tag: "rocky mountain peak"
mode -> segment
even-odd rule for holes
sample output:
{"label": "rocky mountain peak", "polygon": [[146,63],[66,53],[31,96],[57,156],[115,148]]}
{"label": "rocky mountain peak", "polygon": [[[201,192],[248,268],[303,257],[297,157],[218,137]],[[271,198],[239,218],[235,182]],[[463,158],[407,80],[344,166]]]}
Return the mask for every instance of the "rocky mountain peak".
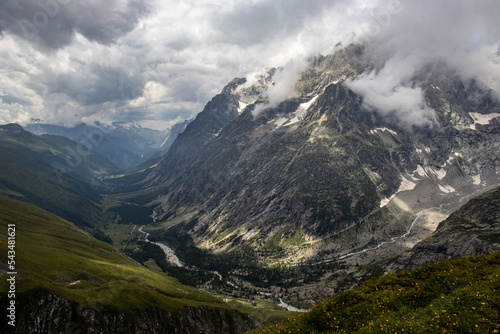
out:
{"label": "rocky mountain peak", "polygon": [[[384,114],[365,106],[364,97],[354,92],[346,83],[373,71],[374,66],[363,46],[351,45],[329,55],[312,58],[295,85],[296,94],[275,106],[267,104],[266,93],[273,88],[273,77],[280,68],[249,79],[235,79],[214,98],[178,138],[163,161],[158,174],[169,189],[154,202],[161,217],[193,216],[197,223],[189,232],[198,245],[216,251],[229,251],[248,246],[256,250],[272,245],[273,252],[284,262],[307,258],[320,251],[327,257],[340,256],[363,245],[369,246],[383,241],[385,237],[406,229],[408,216],[423,209],[440,210],[457,204],[464,195],[499,183],[499,166],[495,159],[498,145],[492,138],[498,135],[498,124],[489,122],[477,115],[479,109],[490,115],[499,106],[478,86],[462,83],[458,77],[448,75],[447,69],[432,66],[408,79],[412,86],[421,88],[428,105],[435,112],[439,126],[405,127],[393,113]],[[237,113],[242,101],[250,102],[243,113]],[[258,114],[252,111],[259,105],[264,106]],[[377,234],[372,236],[373,223],[377,225]],[[287,240],[297,240],[293,247]],[[348,231],[353,229],[358,231],[355,235]],[[222,240],[217,236],[228,233]],[[392,222],[384,226],[383,220]]]}

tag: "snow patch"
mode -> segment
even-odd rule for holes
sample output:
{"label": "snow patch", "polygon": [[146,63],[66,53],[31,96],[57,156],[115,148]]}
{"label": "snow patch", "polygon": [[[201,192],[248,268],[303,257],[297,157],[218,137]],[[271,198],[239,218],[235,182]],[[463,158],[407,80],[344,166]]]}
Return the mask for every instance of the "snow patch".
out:
{"label": "snow patch", "polygon": [[424,177],[428,177],[432,178],[433,176],[441,180],[446,176],[447,171],[443,168],[437,169],[430,167],[423,167],[422,165],[418,165],[417,168],[414,173],[413,172],[414,177],[420,177],[420,178]]}
{"label": "snow patch", "polygon": [[432,169],[432,171],[436,174],[440,181],[441,180],[446,176],[446,170],[442,168],[443,169]]}
{"label": "snow patch", "polygon": [[309,108],[315,101],[318,97],[320,95],[317,95],[312,98],[312,99],[307,102],[300,104],[298,110],[303,109],[301,110],[307,111]]}
{"label": "snow patch", "polygon": [[495,118],[500,117],[500,113],[480,114],[481,113],[470,112],[469,114],[473,120],[475,122],[468,127],[471,129],[476,130],[476,124],[487,125],[488,125],[491,120]]}
{"label": "snow patch", "polygon": [[259,230],[255,229],[251,229],[253,230],[248,230],[242,237],[243,240],[248,240],[252,238],[258,234],[259,234]]}
{"label": "snow patch", "polygon": [[239,105],[238,109],[237,110],[237,111],[240,115],[249,104],[247,103],[241,102],[243,101],[238,101]]}
{"label": "snow patch", "polygon": [[369,170],[368,168],[362,168],[372,181],[376,181],[381,179],[381,177],[377,172]]}
{"label": "snow patch", "polygon": [[290,125],[299,122],[304,118],[307,111],[317,98],[319,96],[317,95],[310,100],[304,103],[300,104],[296,111],[293,114],[294,118],[293,116],[286,125]]}
{"label": "snow patch", "polygon": [[416,171],[413,173],[421,177],[423,177],[427,176],[427,173],[424,168],[420,165],[418,165]]}
{"label": "snow patch", "polygon": [[274,122],[278,128],[282,126],[282,125],[288,121],[288,119],[284,117],[281,117],[275,120],[274,121]]}
{"label": "snow patch", "polygon": [[446,193],[452,193],[456,191],[455,188],[452,187],[448,185],[441,186],[443,185],[438,185],[439,188],[441,192]]}
{"label": "snow patch", "polygon": [[397,192],[408,191],[413,190],[417,184],[404,177],[403,176],[401,184]]}
{"label": "snow patch", "polygon": [[390,129],[384,127],[382,128],[377,128],[370,130],[371,135],[372,134],[375,134],[380,131],[381,133],[382,131],[382,133],[386,131],[390,133],[394,136],[397,136],[397,132],[394,131]]}
{"label": "snow patch", "polygon": [[317,95],[307,102],[300,104],[296,111],[290,115],[288,116],[291,118],[287,118],[282,116],[277,119],[270,121],[271,122],[275,122],[273,123],[277,126],[275,127],[278,128],[282,126],[288,126],[298,122],[302,121],[307,111],[312,104],[317,99],[318,95]]}
{"label": "snow patch", "polygon": [[393,194],[390,198],[384,198],[381,200],[380,207],[381,208],[385,206],[391,201],[394,196]]}
{"label": "snow patch", "polygon": [[331,82],[331,84],[337,84],[342,81],[345,81],[346,79],[346,75],[343,75],[343,76],[334,81]]}
{"label": "snow patch", "polygon": [[405,191],[409,191],[413,190],[416,186],[416,183],[413,182],[406,177],[402,175],[400,175],[402,180],[400,185],[398,189],[391,197],[382,199],[380,204],[380,208],[384,207],[385,206],[399,193]]}
{"label": "snow patch", "polygon": [[68,286],[72,286],[78,284],[82,283],[80,282],[82,281],[79,280],[75,281],[71,283],[68,284]]}

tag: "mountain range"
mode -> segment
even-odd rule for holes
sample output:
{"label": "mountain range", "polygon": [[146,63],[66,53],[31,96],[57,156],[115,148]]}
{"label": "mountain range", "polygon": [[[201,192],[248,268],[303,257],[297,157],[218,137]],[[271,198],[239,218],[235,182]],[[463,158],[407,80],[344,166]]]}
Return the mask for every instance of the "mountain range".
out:
{"label": "mountain range", "polygon": [[[131,331],[160,332],[160,321],[201,333],[222,325],[224,332],[241,332],[289,315],[276,305],[295,311],[311,308],[318,302],[355,286],[369,277],[418,268],[429,263],[499,250],[500,128],[500,104],[491,89],[474,80],[465,80],[444,63],[431,62],[404,80],[404,89],[420,93],[423,101],[409,117],[397,103],[389,111],[374,107],[359,83],[384,69],[363,45],[338,46],[330,55],[312,57],[290,90],[285,68],[272,68],[247,78],[235,78],[191,121],[178,124],[167,133],[142,128],[132,123],[82,125],[72,128],[30,123],[25,129],[15,124],[0,126],[0,194],[36,205],[31,205],[2,197],[2,223],[18,221],[26,242],[25,262],[37,268],[37,259],[28,259],[41,247],[69,240],[60,249],[84,255],[79,260],[85,268],[74,272],[66,262],[61,262],[61,272],[55,276],[48,267],[20,270],[27,283],[21,294],[30,306],[42,300],[51,300],[53,319],[71,319],[85,332],[104,323]],[[137,309],[121,303],[135,293],[139,300]],[[57,256],[57,250],[46,247],[42,256],[51,259]],[[31,231],[58,231],[42,237],[27,236]],[[109,301],[98,299],[97,291],[108,291]],[[27,317],[24,327],[30,329],[38,320]],[[190,291],[191,297],[180,302],[182,291]],[[487,258],[488,266],[497,265],[497,257]],[[97,294],[85,299],[82,288]],[[392,283],[386,280],[381,283],[388,292]],[[46,324],[48,332],[63,330]],[[90,234],[114,246],[92,239]],[[72,314],[63,311],[70,304]]]}
{"label": "mountain range", "polygon": [[39,123],[31,123],[26,125],[25,129],[34,134],[41,135],[46,134],[63,136],[83,145],[107,158],[118,167],[123,169],[137,166],[147,161],[152,158],[160,156],[168,150],[179,133],[182,133],[189,121],[185,121],[177,124],[167,131],[160,131],[142,127],[138,124],[133,122],[115,122],[109,125],[97,122],[91,125],[87,125],[82,123],[74,127],[67,127],[55,125]]}
{"label": "mountain range", "polygon": [[362,97],[349,88],[352,81],[368,72],[377,70],[362,46],[344,47],[328,56],[313,58],[297,83],[295,95],[274,106],[268,103],[267,90],[272,89],[272,77],[279,69],[262,73],[256,80],[235,79],[215,97],[177,139],[158,165],[142,175],[134,191],[115,195],[131,202],[151,208],[157,216],[155,225],[149,228],[151,235],[168,235],[169,230],[185,230],[196,246],[212,254],[232,254],[243,262],[246,256],[264,266],[288,266],[342,263],[349,265],[368,265],[379,259],[391,258],[409,250],[420,241],[431,235],[441,221],[472,197],[499,185],[498,146],[500,106],[491,92],[474,81],[464,82],[443,63],[430,64],[410,78],[408,84],[421,90],[429,107],[435,112],[433,123],[425,126],[410,125],[400,120],[395,112],[385,115],[366,108]]}

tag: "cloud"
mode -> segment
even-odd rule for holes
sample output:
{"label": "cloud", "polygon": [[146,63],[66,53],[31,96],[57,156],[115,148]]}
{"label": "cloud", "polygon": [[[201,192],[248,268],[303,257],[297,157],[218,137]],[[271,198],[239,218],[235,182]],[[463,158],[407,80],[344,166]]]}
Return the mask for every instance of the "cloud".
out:
{"label": "cloud", "polygon": [[426,104],[422,90],[411,86],[409,79],[420,71],[428,64],[441,63],[453,70],[465,81],[476,79],[486,90],[490,89],[500,98],[500,65],[493,61],[500,44],[500,26],[497,19],[500,12],[500,3],[496,1],[443,0],[438,2],[429,0],[411,1],[398,1],[398,10],[391,12],[381,5],[373,11],[372,22],[357,30],[358,36],[367,46],[367,50],[377,69],[370,73],[366,73],[347,83],[348,87],[362,96],[366,107],[377,111],[383,115],[394,115],[406,126],[421,126],[437,124],[435,113]]}
{"label": "cloud", "polygon": [[[44,4],[53,4],[53,17],[35,1],[22,0],[5,2],[0,7],[0,21],[4,38],[0,42],[1,63],[7,77],[17,79],[1,82],[0,89],[4,98],[0,108],[4,116],[1,120],[27,123],[32,117],[59,124],[75,123],[93,118],[97,120],[133,118],[151,124],[156,120],[159,127],[180,115],[189,119],[202,110],[204,105],[233,78],[270,67],[284,66],[292,59],[303,59],[322,50],[328,50],[348,32],[331,26],[333,12],[348,1],[319,1],[307,5],[300,1],[272,1],[268,0],[242,1],[158,1],[140,2],[115,0],[104,3],[91,0],[81,3],[64,0],[42,0]],[[32,36],[23,35],[22,26],[25,19],[33,21],[33,16],[42,10],[51,19]],[[272,99],[282,84],[278,84],[270,93]],[[325,22],[329,22],[327,39],[324,35]],[[22,102],[24,96],[30,96],[29,103]],[[339,28],[343,21],[334,24]]]}
{"label": "cloud", "polygon": [[[161,128],[169,126],[174,119],[192,117],[233,78],[272,67],[282,67],[268,93],[269,101],[276,104],[293,93],[294,82],[305,60],[312,55],[329,53],[338,42],[344,40],[354,31],[359,41],[365,41],[383,70],[379,74],[386,76],[386,100],[370,99],[374,105],[397,103],[405,96],[412,99],[414,110],[425,116],[414,118],[416,122],[432,121],[431,115],[422,102],[420,92],[397,80],[390,71],[400,70],[407,76],[413,66],[420,65],[420,60],[411,56],[416,49],[425,60],[450,55],[449,50],[454,47],[469,47],[471,51],[468,56],[447,57],[449,63],[457,69],[464,78],[481,77],[480,82],[498,88],[498,70],[483,61],[500,36],[497,20],[499,16],[497,1],[478,1],[452,0],[432,1],[320,0],[306,3],[300,0],[147,0],[71,1],[63,0],[4,0],[0,5],[0,27],[3,37],[0,41],[0,67],[3,71],[0,80],[0,121],[30,122],[31,117],[58,124],[72,124],[84,121],[111,121],[132,119]],[[370,76],[366,73],[358,87],[367,96],[376,88],[369,85]],[[28,25],[29,21],[37,29],[34,35],[24,33]],[[408,110],[407,121],[412,121]]]}
{"label": "cloud", "polygon": [[4,0],[0,6],[0,32],[8,32],[31,41],[43,49],[58,49],[68,45],[73,41],[77,32],[89,40],[108,45],[115,42],[119,38],[134,29],[140,18],[149,12],[148,1],[128,0],[114,0],[100,1],[94,0],[80,1],[58,0]]}
{"label": "cloud", "polygon": [[346,82],[347,87],[363,97],[363,105],[369,109],[374,110],[385,116],[396,116],[401,123],[403,127],[411,128],[411,126],[433,126],[438,125],[436,114],[426,103],[423,91],[420,87],[411,87],[410,80],[419,68],[414,66],[421,59],[417,54],[403,58],[394,57],[387,61],[382,69],[378,72],[373,71],[362,75],[353,80]]}
{"label": "cloud", "polygon": [[313,4],[305,2],[301,0],[277,0],[273,1],[256,1],[238,2],[214,25],[218,32],[224,32],[220,37],[227,43],[236,44],[246,46],[265,42],[267,40],[286,37],[291,35],[295,36],[301,33],[310,20],[319,18],[331,9],[333,4],[341,2],[339,1],[323,0],[316,0]]}
{"label": "cloud", "polygon": [[77,102],[83,106],[87,106],[116,101],[131,100],[143,94],[141,78],[127,75],[125,68],[109,67],[104,67],[96,63],[88,65],[88,72],[69,72],[63,73],[54,78],[56,81],[48,83],[49,89],[46,94],[60,93],[64,94],[69,98]]}
{"label": "cloud", "polygon": [[300,73],[306,68],[306,62],[299,58],[300,59],[293,59],[283,67],[277,69],[268,85],[264,95],[267,100],[265,104],[259,104],[253,109],[252,114],[255,116],[259,115],[264,109],[278,106],[278,104],[286,99],[295,97],[297,93],[295,86],[300,77]]}

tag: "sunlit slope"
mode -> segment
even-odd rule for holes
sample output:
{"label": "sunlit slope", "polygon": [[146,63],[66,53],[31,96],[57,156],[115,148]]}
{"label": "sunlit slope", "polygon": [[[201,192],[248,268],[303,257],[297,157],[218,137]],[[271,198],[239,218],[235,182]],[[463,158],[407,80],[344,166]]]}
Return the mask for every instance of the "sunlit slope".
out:
{"label": "sunlit slope", "polygon": [[431,265],[411,272],[405,272],[372,279],[356,289],[342,293],[327,301],[319,304],[309,313],[290,319],[287,323],[262,329],[257,333],[438,333],[500,333],[500,254],[496,254],[464,258]]}
{"label": "sunlit slope", "polygon": [[[16,251],[17,293],[21,295],[33,290],[43,289],[73,302],[77,302],[85,307],[101,309],[103,307],[124,311],[156,307],[171,311],[187,306],[211,305],[218,307],[225,307],[215,298],[182,285],[173,279],[161,274],[153,272],[138,265],[109,245],[91,237],[71,223],[27,203],[0,196],[0,228],[6,232],[8,224],[16,224]],[[0,259],[3,268],[7,261],[7,244],[6,233],[0,233]],[[5,292],[7,287],[4,278],[0,289]],[[20,310],[24,307],[19,305]]]}

